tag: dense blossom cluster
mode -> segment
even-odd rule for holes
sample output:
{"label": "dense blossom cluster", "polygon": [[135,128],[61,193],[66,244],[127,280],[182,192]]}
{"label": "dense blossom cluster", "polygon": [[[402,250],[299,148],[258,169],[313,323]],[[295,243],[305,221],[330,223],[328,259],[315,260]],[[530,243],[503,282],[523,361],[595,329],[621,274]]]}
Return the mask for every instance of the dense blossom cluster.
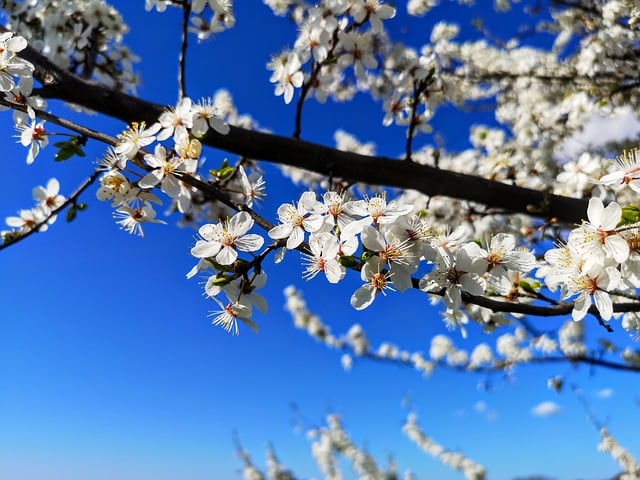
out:
{"label": "dense blossom cluster", "polygon": [[[172,200],[170,210],[179,212],[186,221],[191,222],[198,218],[218,218],[222,212],[217,206],[210,210],[201,207],[200,197],[202,193],[184,181],[183,176],[199,177],[202,147],[200,140],[211,129],[220,134],[226,134],[230,127],[222,118],[235,122],[236,116],[225,91],[220,93],[214,98],[194,102],[189,98],[182,98],[175,107],[164,112],[154,124],[147,126],[144,122],[132,124],[129,129],[120,134],[116,145],[108,151],[102,162],[105,172],[102,177],[97,195],[100,200],[110,201],[116,209],[115,215],[123,229],[142,236],[142,224],[147,223],[159,223],[153,204],[162,204],[162,200],[151,192],[156,187]],[[224,176],[225,188],[238,200],[249,205],[262,197],[263,181],[260,177],[250,181],[242,166],[235,169],[226,166],[219,171],[212,170],[210,175]],[[133,181],[124,173],[131,161],[147,171],[140,179]],[[170,146],[160,143],[170,141]]]}
{"label": "dense blossom cluster", "polygon": [[87,78],[94,77],[105,84],[120,89],[134,89],[139,81],[132,69],[133,63],[139,60],[123,43],[123,36],[127,33],[128,28],[119,12],[105,1],[99,0],[48,0],[42,1],[24,0],[22,1],[6,1],[1,4],[9,15],[7,28],[25,37],[31,47],[38,50],[59,66]]}
{"label": "dense blossom cluster", "polygon": [[[267,230],[273,242],[263,254],[282,246],[285,250],[303,249],[304,277],[311,279],[322,273],[331,284],[341,282],[349,269],[359,271],[363,284],[352,294],[351,305],[359,311],[370,306],[379,294],[418,288],[444,304],[444,322],[463,331],[470,318],[490,328],[508,322],[503,315],[472,300],[480,295],[512,304],[540,301],[543,288],[560,292],[559,300],[573,300],[573,320],[581,320],[590,311],[609,321],[614,315],[614,302],[628,302],[638,285],[637,228],[618,202],[603,203],[615,195],[622,201],[630,199],[626,190],[636,191],[637,150],[622,153],[616,167],[594,156],[579,158],[577,171],[568,160],[557,178],[568,172],[566,182],[573,181],[578,170],[586,177],[579,178],[582,190],[593,189],[585,223],[567,233],[563,243],[542,253],[532,248],[536,243],[532,221],[521,216],[507,225],[500,215],[467,215],[464,222],[458,203],[408,192],[389,202],[384,191],[359,199],[346,191],[304,192],[298,201],[281,205],[276,212],[279,223]],[[98,199],[112,201],[118,223],[127,231],[141,235],[143,223],[160,223],[153,205],[162,202],[153,192],[156,187],[172,200],[170,211],[178,211],[186,221],[196,224],[198,218],[216,221],[199,227],[201,239],[191,252],[199,261],[188,276],[213,268],[207,293],[233,293],[213,321],[236,333],[237,318],[250,323],[251,301],[258,279],[262,285],[265,277],[258,253],[265,239],[251,232],[255,217],[244,211],[232,216],[229,206],[200,201],[201,191],[188,178],[212,180],[237,204],[249,207],[264,195],[264,182],[255,168],[231,167],[225,162],[206,177],[201,176],[201,138],[211,129],[224,135],[234,121],[229,98],[223,93],[196,103],[186,96],[151,125],[133,123],[104,157]],[[356,85],[394,98],[391,113],[415,111],[417,96],[397,110],[402,95],[452,75],[450,66],[460,61],[476,62],[463,53],[474,44],[455,46],[456,27],[439,24],[434,28],[427,57],[411,57],[411,51],[387,44],[383,21],[395,16],[394,8],[372,0],[324,2],[314,7],[301,2],[269,4],[278,14],[288,13],[302,26],[293,50],[282,53],[270,64],[278,91],[291,101],[293,89],[305,83],[317,90],[321,75],[343,80],[344,73],[329,70],[352,67],[355,83],[340,81],[341,86]],[[47,132],[29,102],[44,105],[29,94],[31,86],[13,79],[29,80],[32,67],[15,55],[27,45],[23,38],[2,35],[7,59],[3,89],[27,109],[15,119],[22,145],[29,147],[28,164],[48,142]],[[500,130],[478,126],[470,134],[475,147],[501,159],[498,149],[507,141]],[[196,15],[209,8],[219,16],[232,18],[232,2],[202,2],[191,5]],[[537,174],[520,180],[523,186],[542,188],[551,177],[550,165],[535,164]],[[542,152],[539,134],[519,139],[528,126],[511,124],[520,150],[527,144]],[[362,151],[357,141],[342,132],[337,138],[345,150]],[[132,180],[124,173],[131,162],[145,170],[141,178]],[[637,313],[628,312],[622,322],[629,331],[638,329]],[[501,179],[508,165],[498,161],[493,169],[480,172]],[[416,151],[413,161],[435,162],[434,151]],[[438,163],[456,170],[457,158],[438,155]],[[170,2],[147,2],[146,8],[162,11]],[[577,93],[578,107],[588,106],[588,99]],[[498,96],[502,109],[514,103]],[[302,76],[302,65],[308,61],[311,70]],[[15,4],[16,19],[26,10]],[[97,16],[111,18],[116,14],[109,10]],[[238,251],[252,254],[252,259],[240,258]],[[46,14],[37,8],[28,15]],[[365,39],[380,36],[375,42]],[[615,16],[616,8],[606,14]]]}
{"label": "dense blossom cluster", "polygon": [[297,24],[299,33],[292,49],[282,51],[267,64],[272,73],[270,81],[275,84],[275,94],[283,96],[285,103],[293,101],[295,89],[302,91],[300,102],[310,95],[323,104],[329,98],[341,101],[350,99],[358,91],[373,92],[376,97],[383,100],[385,111],[384,124],[389,125],[393,123],[409,127],[408,132],[412,137],[418,130],[430,132],[429,121],[433,113],[431,106],[431,93],[439,89],[434,73],[435,69],[434,57],[431,52],[418,52],[390,44],[383,23],[396,15],[395,7],[376,0],[339,0],[310,4],[300,1],[265,1],[279,16],[288,13]]}
{"label": "dense blossom cluster", "polygon": [[[543,284],[532,275],[534,269],[538,279],[545,279],[547,288],[561,291],[561,300],[576,297],[573,306],[573,320],[582,320],[593,303],[602,319],[609,320],[613,315],[613,299],[623,298],[625,288],[630,295],[637,287],[631,274],[636,268],[629,256],[637,235],[635,227],[620,223],[622,211],[618,203],[612,202],[605,208],[601,200],[594,198],[589,202],[588,221],[570,231],[565,245],[547,250],[544,259],[537,260],[531,250],[517,246],[517,237],[511,233],[499,233],[482,241],[475,240],[471,229],[461,225],[451,232],[414,212],[414,206],[393,200],[388,202],[384,194],[358,200],[334,191],[325,192],[320,199],[314,192],[303,192],[298,202],[282,204],[277,212],[280,223],[269,230],[269,237],[288,250],[304,248],[303,261],[305,265],[304,277],[311,279],[322,273],[330,283],[337,283],[345,276],[347,269],[359,270],[363,285],[352,294],[351,305],[359,311],[371,305],[378,295],[416,287],[436,298],[441,298],[445,307],[444,318],[448,325],[460,328],[464,335],[464,326],[471,318],[490,325],[496,322],[495,314],[485,308],[472,306],[466,314],[463,307],[479,295],[507,302],[527,304],[542,298],[537,295]],[[232,240],[248,231],[249,216],[245,214],[245,227],[229,235],[228,243],[232,253],[221,263],[217,240],[215,253],[208,254],[213,264],[228,265],[238,257]],[[237,248],[242,251],[257,251],[263,244],[253,240],[251,250],[245,245]],[[214,228],[229,232],[229,228],[217,224]],[[629,272],[625,285],[622,281],[622,272]],[[200,249],[196,248],[195,256],[201,259]],[[624,321],[625,326],[636,325],[630,321]],[[212,236],[200,230],[201,237]]]}

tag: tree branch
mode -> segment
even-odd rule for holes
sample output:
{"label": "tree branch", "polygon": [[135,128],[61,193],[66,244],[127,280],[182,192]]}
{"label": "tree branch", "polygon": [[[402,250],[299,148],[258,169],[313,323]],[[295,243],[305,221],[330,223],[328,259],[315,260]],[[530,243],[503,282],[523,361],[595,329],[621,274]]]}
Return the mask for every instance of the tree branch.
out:
{"label": "tree branch", "polygon": [[[564,197],[493,181],[478,177],[383,157],[361,155],[291,138],[233,127],[227,135],[221,135],[212,131],[203,139],[203,143],[209,146],[250,158],[306,169],[323,175],[339,177],[349,182],[356,182],[415,190],[429,196],[445,196],[472,201],[509,212],[524,214],[571,224],[579,223],[586,213],[587,203],[583,200]],[[33,49],[29,47],[20,53],[21,57],[33,63],[36,68],[34,75],[44,86],[36,93],[46,98],[54,98],[78,105],[129,123],[136,121],[155,122],[165,107],[104,86],[63,71]]]}
{"label": "tree branch", "polygon": [[98,179],[101,173],[101,169],[97,168],[59,207],[58,207],[53,210],[40,222],[36,224],[29,230],[14,237],[10,240],[0,244],[0,251],[19,242],[36,233],[40,232],[40,229],[48,223],[50,219],[56,216],[69,206],[76,204],[78,199],[83,192]]}
{"label": "tree branch", "polygon": [[189,17],[191,13],[191,2],[186,2],[182,5],[183,13],[181,35],[181,45],[178,62],[179,67],[178,70],[179,98],[181,99],[187,96],[186,89],[186,61],[188,38],[188,33]]}

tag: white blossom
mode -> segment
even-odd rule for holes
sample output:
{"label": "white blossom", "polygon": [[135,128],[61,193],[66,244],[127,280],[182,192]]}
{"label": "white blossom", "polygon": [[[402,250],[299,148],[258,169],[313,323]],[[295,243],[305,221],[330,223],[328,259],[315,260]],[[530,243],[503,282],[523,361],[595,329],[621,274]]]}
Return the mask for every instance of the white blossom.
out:
{"label": "white blossom", "polygon": [[195,246],[191,250],[191,254],[197,258],[215,258],[215,261],[221,265],[230,265],[236,260],[238,255],[237,251],[252,252],[261,248],[264,242],[263,238],[256,234],[246,234],[253,227],[254,221],[248,213],[244,212],[239,212],[232,217],[220,223],[203,225],[198,231],[202,239],[197,241]]}

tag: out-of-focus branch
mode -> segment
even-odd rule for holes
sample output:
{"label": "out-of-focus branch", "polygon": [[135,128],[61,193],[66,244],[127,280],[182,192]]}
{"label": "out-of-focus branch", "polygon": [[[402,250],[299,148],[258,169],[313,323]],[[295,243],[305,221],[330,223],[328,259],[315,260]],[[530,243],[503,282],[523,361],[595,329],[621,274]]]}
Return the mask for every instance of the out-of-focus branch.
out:
{"label": "out-of-focus branch", "polygon": [[[211,131],[202,141],[209,146],[250,158],[301,168],[325,175],[342,178],[349,182],[357,182],[416,190],[430,196],[445,196],[468,200],[508,212],[526,214],[542,218],[552,218],[568,224],[579,223],[584,216],[587,206],[586,201],[559,196],[422,165],[380,157],[365,156],[295,139],[232,127],[227,135],[221,135]],[[56,98],[130,123],[134,121],[155,122],[165,107],[103,86],[95,82],[83,79],[62,70],[31,48],[26,48],[20,55],[35,65],[36,69],[34,74],[43,86],[37,93],[46,98]]]}

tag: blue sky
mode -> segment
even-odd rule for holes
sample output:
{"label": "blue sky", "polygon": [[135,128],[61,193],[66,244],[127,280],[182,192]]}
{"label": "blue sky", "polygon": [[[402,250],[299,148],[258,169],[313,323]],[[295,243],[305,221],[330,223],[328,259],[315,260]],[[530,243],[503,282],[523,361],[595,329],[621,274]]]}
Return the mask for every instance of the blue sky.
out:
{"label": "blue sky", "polygon": [[[60,219],[51,229],[0,253],[0,478],[20,480],[127,479],[239,479],[240,463],[233,450],[233,432],[237,432],[258,465],[264,465],[263,448],[271,441],[282,461],[305,479],[318,475],[305,436],[294,431],[291,403],[296,402],[309,427],[319,423],[327,412],[339,412],[354,439],[384,463],[387,453],[394,453],[400,470],[411,469],[420,478],[456,479],[462,477],[420,453],[399,431],[406,413],[401,401],[408,394],[425,430],[445,447],[461,450],[488,467],[490,479],[508,479],[519,475],[544,474],[560,479],[600,479],[619,471],[609,456],[595,452],[599,437],[575,398],[568,392],[558,396],[546,388],[547,377],[572,370],[570,366],[518,368],[513,382],[497,374],[489,378],[490,390],[477,388],[487,377],[440,371],[427,381],[409,369],[358,361],[350,374],[341,370],[339,354],[328,350],[292,327],[281,290],[291,283],[302,288],[310,308],[330,324],[336,335],[347,331],[353,323],[361,323],[375,346],[386,339],[409,350],[428,350],[431,336],[446,332],[438,314],[417,291],[380,299],[362,314],[351,309],[348,300],[360,281],[354,277],[334,287],[318,278],[309,283],[302,280],[298,253],[290,254],[282,267],[267,264],[269,314],[255,317],[262,331],[256,336],[246,328],[236,338],[211,325],[206,313],[216,306],[202,297],[200,280],[184,278],[195,261],[189,254],[196,232],[171,226],[150,225],[143,240],[120,231],[112,220],[110,207],[97,201],[92,190],[84,197],[90,208],[69,225]],[[232,94],[241,113],[250,113],[261,125],[285,135],[293,131],[294,107],[275,97],[265,65],[270,55],[293,43],[295,32],[287,20],[273,17],[260,2],[236,2],[237,27],[206,43],[194,44],[189,57],[188,92],[195,99],[226,87]],[[131,28],[127,42],[142,59],[140,96],[161,103],[173,104],[177,97],[175,61],[179,45],[179,17],[176,12],[145,14],[142,2],[114,1]],[[103,147],[90,144],[87,157],[59,164],[52,161],[53,150],[45,149],[32,166],[25,165],[26,151],[15,144],[8,112],[0,136],[4,143],[4,185],[0,192],[0,218],[32,205],[31,189],[55,175],[68,193],[90,172]],[[302,137],[331,145],[334,131],[341,127],[367,142],[375,138],[378,153],[395,156],[404,149],[404,131],[384,128],[372,119],[381,118],[380,105],[359,97],[356,104],[306,105]],[[603,371],[589,372],[584,368],[569,374],[569,380],[579,384],[598,416],[633,453],[640,455],[635,440],[639,422],[633,377]],[[468,134],[459,126],[488,119],[475,117],[463,119],[448,111],[437,115],[433,126],[446,137],[449,148],[464,148]],[[277,204],[297,199],[301,190],[282,181],[272,167],[266,166],[269,198],[262,212],[274,222]],[[427,37],[429,20],[398,21],[391,34],[413,39]],[[123,125],[97,117],[75,116],[78,120],[116,135]],[[562,408],[559,414],[543,418],[533,416],[530,409],[544,401],[554,401]],[[467,348],[481,337],[473,327],[466,341],[453,334],[456,343]],[[468,11],[445,2],[444,13],[454,19]],[[206,155],[212,168],[226,156],[212,149]],[[610,398],[599,398],[603,389],[612,389]]]}

